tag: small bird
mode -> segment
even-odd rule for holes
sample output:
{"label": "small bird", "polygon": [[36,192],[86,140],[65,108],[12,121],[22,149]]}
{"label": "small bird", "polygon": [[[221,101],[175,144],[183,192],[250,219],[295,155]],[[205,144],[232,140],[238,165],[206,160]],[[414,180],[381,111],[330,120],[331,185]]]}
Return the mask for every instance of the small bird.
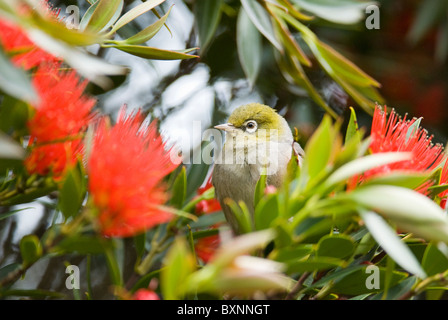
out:
{"label": "small bird", "polygon": [[232,112],[227,123],[213,127],[225,131],[226,135],[226,140],[223,147],[216,157],[212,175],[212,182],[215,189],[215,193],[227,220],[235,235],[240,234],[239,225],[231,209],[226,203],[226,199],[229,198],[236,202],[244,201],[253,218],[254,208],[254,196],[255,188],[261,174],[266,174],[267,185],[273,185],[277,188],[281,186],[287,169],[287,165],[293,153],[296,155],[300,166],[305,151],[294,140],[290,127],[285,119],[269,106],[257,103],[252,103],[238,107]]}

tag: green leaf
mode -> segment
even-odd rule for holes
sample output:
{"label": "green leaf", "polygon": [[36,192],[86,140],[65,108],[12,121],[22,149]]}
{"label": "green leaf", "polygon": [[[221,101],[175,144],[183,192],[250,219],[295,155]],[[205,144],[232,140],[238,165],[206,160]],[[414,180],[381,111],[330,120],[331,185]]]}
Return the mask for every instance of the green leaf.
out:
{"label": "green leaf", "polygon": [[192,48],[180,51],[171,50],[167,50],[150,47],[144,46],[132,45],[118,44],[120,45],[106,46],[108,47],[115,48],[120,50],[142,58],[148,59],[161,60],[170,60],[185,59],[198,58],[198,55],[189,55],[188,53],[196,49],[197,48]]}
{"label": "green leaf", "polygon": [[34,188],[31,188],[23,191],[23,193],[19,193],[15,196],[12,197],[5,200],[0,199],[0,206],[10,206],[25,203],[31,202],[33,200],[38,198],[49,194],[57,189],[56,184],[48,181],[48,184]]}
{"label": "green leaf", "polygon": [[291,260],[283,262],[287,265],[286,274],[297,273],[312,272],[332,269],[338,267],[344,266],[344,261],[340,259],[329,257],[313,257],[306,260]]}
{"label": "green leaf", "polygon": [[51,249],[51,252],[61,254],[71,253],[86,254],[100,254],[105,253],[105,251],[114,247],[114,243],[104,238],[94,236],[86,235],[76,234],[65,238],[59,242],[56,246]]}
{"label": "green leaf", "polygon": [[367,254],[376,244],[376,242],[370,233],[367,232],[361,239],[358,244],[354,253],[355,257],[359,256],[363,256]]}
{"label": "green leaf", "polygon": [[137,260],[136,265],[140,264],[142,256],[143,256],[145,250],[146,238],[147,238],[145,232],[141,232],[143,233],[137,235],[133,237],[134,243],[135,248],[137,256]]}
{"label": "green leaf", "polygon": [[238,203],[233,200],[229,198],[227,198],[226,200],[225,198],[225,203],[230,207],[235,217],[238,224],[238,230],[242,233],[249,233],[253,231],[253,221],[251,215],[247,206],[244,201],[239,201]]}
{"label": "green leaf", "polygon": [[27,132],[27,121],[30,116],[29,105],[24,101],[19,98],[15,98],[9,95],[5,95],[1,104],[0,109],[0,130],[7,133],[14,131]]}
{"label": "green leaf", "polygon": [[[81,49],[77,48],[78,44],[70,45],[66,43],[69,40],[62,41],[58,41],[59,38],[47,34],[38,29],[31,29],[28,34],[33,42],[52,54],[61,58],[69,65],[75,69],[84,77],[105,89],[111,86],[114,83],[109,79],[104,76],[107,75],[120,75],[124,74],[128,71],[124,66],[114,65],[107,62],[97,57],[92,55]],[[103,39],[94,39],[94,43],[103,43]],[[81,39],[84,39],[84,33],[79,33]]]}
{"label": "green leaf", "polygon": [[301,222],[294,231],[296,235],[296,241],[302,241],[306,240],[308,242],[317,241],[323,236],[329,232],[334,224],[334,220],[324,217],[317,217],[315,218],[308,218]]}
{"label": "green leaf", "polygon": [[277,39],[271,22],[269,14],[266,11],[258,1],[248,0],[241,0],[241,3],[245,11],[252,22],[255,26],[260,32],[262,34],[268,39],[275,48],[281,52],[283,52],[283,47]]}
{"label": "green leaf", "polygon": [[43,251],[39,239],[36,235],[27,235],[22,238],[20,242],[20,251],[23,262],[23,265],[26,267],[31,265],[39,259],[42,255]]}
{"label": "green leaf", "polygon": [[188,246],[184,238],[179,237],[175,239],[163,262],[164,268],[162,269],[160,278],[161,282],[161,289],[164,299],[170,300],[183,299],[185,292],[185,285],[187,277],[195,270],[195,262],[192,254],[188,251]]}
{"label": "green leaf", "polygon": [[[346,295],[350,295],[354,296],[367,293],[373,293],[378,292],[384,289],[385,285],[386,273],[386,269],[383,267],[378,267],[378,271],[379,283],[379,289],[374,288],[368,289],[366,285],[369,277],[374,275],[366,271],[367,266],[363,266],[363,268],[354,271],[344,277],[340,280],[336,282],[332,288],[332,292],[341,294]],[[390,286],[394,286],[407,278],[407,274],[402,272],[397,271],[393,271],[391,277],[390,282]]]}
{"label": "green leaf", "polygon": [[406,152],[386,152],[384,153],[379,153],[370,155],[360,158],[354,160],[342,166],[332,173],[324,183],[328,186],[332,186],[341,182],[343,182],[355,175],[360,174],[366,171],[376,167],[400,161],[409,160],[413,154]]}
{"label": "green leaf", "polygon": [[261,174],[259,179],[257,182],[254,195],[254,207],[258,207],[257,206],[260,201],[265,195],[265,190],[267,185],[266,180],[267,182],[267,175],[265,174]]}
{"label": "green leaf", "polygon": [[99,0],[95,0],[95,1],[86,11],[81,20],[79,24],[79,30],[84,31],[91,18],[93,13],[100,2]]}
{"label": "green leaf", "polygon": [[19,271],[22,267],[20,263],[11,263],[0,268],[0,279],[3,279],[9,275],[10,274]]}
{"label": "green leaf", "polygon": [[359,188],[348,194],[348,197],[368,209],[373,210],[392,220],[400,229],[412,232],[428,240],[434,240],[443,241],[448,243],[448,218],[442,209],[434,201],[419,193],[402,187],[379,185],[373,185]]}
{"label": "green leaf", "polygon": [[270,227],[272,222],[279,216],[279,211],[280,211],[279,207],[280,205],[279,200],[277,194],[272,194],[267,197],[262,199],[256,208],[254,214],[255,230],[259,230],[266,229]]}
{"label": "green leaf", "polygon": [[26,72],[22,69],[15,67],[9,60],[2,50],[0,50],[0,90],[20,100],[23,100],[30,103],[36,103],[39,99],[32,85],[29,77]]}
{"label": "green leaf", "polygon": [[23,208],[15,210],[14,210],[4,213],[0,214],[0,221],[9,217],[19,212],[30,209],[34,209],[34,207],[25,207],[27,208]]}
{"label": "green leaf", "polygon": [[215,212],[213,213],[200,216],[198,220],[196,222],[190,223],[190,225],[193,229],[206,228],[210,227],[222,222],[225,222],[225,217],[221,210],[220,212]]}
{"label": "green leaf", "polygon": [[84,179],[82,172],[81,173],[79,169],[76,165],[76,167],[69,169],[66,173],[63,179],[59,192],[59,201],[58,205],[63,214],[66,219],[75,216],[79,211],[83,202],[85,194],[83,179]]}
{"label": "green leaf", "polygon": [[306,145],[305,150],[306,157],[305,158],[303,167],[303,171],[307,171],[310,178],[311,179],[315,177],[321,173],[325,168],[330,160],[332,152],[333,146],[334,138],[332,130],[330,117],[326,115],[323,119],[320,125],[314,133]]}
{"label": "green leaf", "polygon": [[122,268],[120,268],[119,258],[123,258],[124,256],[119,254],[121,253],[117,250],[115,250],[109,245],[105,245],[104,248],[104,254],[106,259],[110,277],[112,284],[118,286],[123,286],[123,283]]}
{"label": "green leaf", "polygon": [[166,0],[148,0],[138,5],[129,11],[125,14],[114,24],[110,33],[114,33],[115,32],[122,27],[135,19],[146,12],[151,10],[165,1]]}
{"label": "green leaf", "polygon": [[346,132],[345,140],[345,144],[347,144],[352,138],[357,140],[360,144],[361,138],[359,130],[357,118],[356,113],[353,107],[350,107],[350,117]]}
{"label": "green leaf", "polygon": [[[366,150],[368,149],[368,145],[365,144],[370,144],[369,138],[362,141],[355,136],[345,142],[345,143],[340,151],[336,153],[333,169],[337,169],[346,164],[364,155]],[[360,138],[362,134],[358,132]]]}
{"label": "green leaf", "polygon": [[54,298],[61,299],[66,298],[66,295],[59,292],[49,291],[50,290],[32,289],[12,289],[8,290],[2,291],[0,293],[0,298],[5,297],[17,296],[20,297],[28,297],[38,299],[50,298]]}
{"label": "green leaf", "polygon": [[170,200],[170,204],[176,208],[182,208],[186,198],[187,187],[187,183],[186,170],[185,166],[182,166],[182,168],[180,172],[177,176],[175,180],[171,189],[171,193],[172,195]]}
{"label": "green leaf", "polygon": [[374,79],[363,71],[353,63],[338,52],[328,45],[320,41],[315,37],[304,37],[304,39],[310,47],[313,53],[320,63],[321,65],[332,77],[337,76],[344,79],[349,83],[356,86],[371,86],[380,87],[380,84]]}
{"label": "green leaf", "polygon": [[[415,191],[400,187],[381,185],[373,185],[358,188],[349,194],[350,198],[367,207],[374,208],[379,212],[387,217],[392,219],[397,222],[418,223],[422,223],[428,226],[432,224],[441,224],[445,225],[447,222],[447,218],[442,209],[434,202],[425,196]],[[379,200],[387,199],[387,201],[379,201]]]}
{"label": "green leaf", "polygon": [[305,88],[310,97],[329,114],[335,119],[338,118],[337,113],[329,106],[318,92],[311,82],[297,59],[288,55],[281,56],[278,54],[276,54],[277,63],[282,73],[287,80]]}
{"label": "green leaf", "polygon": [[[412,276],[400,281],[397,283],[391,283],[386,297],[384,297],[384,292],[381,292],[371,296],[370,300],[378,300],[382,299],[391,300],[397,300],[401,297],[406,293],[409,292],[418,280],[416,276]],[[393,281],[393,277],[392,275],[392,279]]]}
{"label": "green leaf", "polygon": [[239,13],[237,23],[237,47],[239,60],[248,81],[253,88],[259,73],[262,59],[262,41],[260,33],[251,21],[244,10],[239,10]]}
{"label": "green leaf", "polygon": [[141,31],[125,40],[126,43],[129,44],[135,45],[143,43],[149,40],[154,36],[157,34],[164,24],[170,13],[172,8],[172,6],[171,6],[167,13],[157,21],[151,25],[142,30]]}
{"label": "green leaf", "polygon": [[123,0],[99,0],[94,4],[95,8],[93,12],[90,17],[86,26],[86,30],[93,32],[98,32],[108,25],[109,23],[116,14],[117,11],[122,9],[123,5]]}
{"label": "green leaf", "polygon": [[416,120],[411,126],[410,125],[406,133],[406,137],[405,141],[406,143],[408,142],[410,137],[413,136],[415,136],[418,131],[418,129],[420,125],[421,121],[424,118],[422,117],[421,117],[417,119]]}
{"label": "green leaf", "polygon": [[366,268],[364,267],[366,266],[362,265],[353,264],[345,268],[338,268],[333,271],[335,272],[331,272],[325,275],[320,279],[316,281],[308,287],[311,289],[312,288],[320,288],[322,287],[331,281],[333,281],[336,283],[343,280],[344,278],[345,277],[355,272]]}
{"label": "green leaf", "polygon": [[341,0],[337,1],[327,0],[293,0],[294,3],[298,5],[302,9],[304,9],[326,20],[339,24],[354,24],[365,18],[365,8],[370,5],[377,3],[375,2],[362,2],[350,0]]}
{"label": "green leaf", "polygon": [[36,41],[36,34],[45,33],[46,36],[51,38],[54,40],[52,41],[59,40],[64,44],[72,46],[86,46],[102,42],[105,38],[104,35],[88,30],[80,31],[77,29],[68,29],[65,24],[55,19],[46,19],[39,15],[33,15],[34,28],[28,29],[28,36],[30,36],[31,40],[41,47],[44,50],[52,53],[45,44]]}
{"label": "green leaf", "polygon": [[353,240],[349,236],[343,235],[328,235],[321,238],[318,243],[318,247],[316,252],[317,256],[331,257],[335,258],[344,259],[352,255],[354,251],[355,246]]}
{"label": "green leaf", "polygon": [[287,247],[276,249],[275,249],[270,253],[269,258],[276,261],[282,262],[286,262],[290,260],[298,260],[304,258],[305,256],[310,254],[313,250],[312,245],[310,244],[298,244],[300,245],[296,245],[293,247]]}
{"label": "green leaf", "polygon": [[423,279],[426,278],[426,274],[418,261],[411,251],[398,237],[393,229],[377,214],[371,211],[361,211],[360,214],[369,231],[378,243],[396,263],[409,272]]}
{"label": "green leaf", "polygon": [[282,44],[284,45],[288,55],[292,55],[303,65],[309,67],[313,66],[311,62],[305,53],[299,45],[294,37],[289,30],[285,22],[281,19],[277,13],[280,9],[268,3],[267,4],[275,23],[274,24],[275,30],[281,40]]}
{"label": "green leaf", "polygon": [[206,51],[215,33],[219,23],[221,15],[221,8],[223,1],[221,0],[216,0],[212,1],[206,0],[198,0],[195,4],[195,18],[197,24],[198,34],[201,51],[202,53]]}
{"label": "green leaf", "polygon": [[444,184],[442,185],[438,185],[429,187],[428,190],[430,192],[429,197],[437,195],[444,191],[448,190],[448,184]]}
{"label": "green leaf", "polygon": [[414,172],[391,172],[386,174],[370,178],[366,181],[364,183],[365,186],[370,185],[391,185],[408,188],[409,189],[415,189],[420,186],[427,180],[429,175],[428,173]]}
{"label": "green leaf", "polygon": [[430,243],[425,250],[422,262],[422,265],[428,276],[432,276],[438,273],[445,272],[448,268],[448,258],[439,250],[435,244]]}

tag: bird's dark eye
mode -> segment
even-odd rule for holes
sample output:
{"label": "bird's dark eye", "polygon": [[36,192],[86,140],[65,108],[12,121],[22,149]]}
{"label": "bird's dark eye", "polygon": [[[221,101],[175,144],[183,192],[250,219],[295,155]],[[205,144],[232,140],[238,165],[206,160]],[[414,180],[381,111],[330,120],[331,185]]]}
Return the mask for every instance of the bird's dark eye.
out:
{"label": "bird's dark eye", "polygon": [[257,123],[254,121],[248,121],[246,124],[246,131],[251,133],[256,131],[257,127]]}

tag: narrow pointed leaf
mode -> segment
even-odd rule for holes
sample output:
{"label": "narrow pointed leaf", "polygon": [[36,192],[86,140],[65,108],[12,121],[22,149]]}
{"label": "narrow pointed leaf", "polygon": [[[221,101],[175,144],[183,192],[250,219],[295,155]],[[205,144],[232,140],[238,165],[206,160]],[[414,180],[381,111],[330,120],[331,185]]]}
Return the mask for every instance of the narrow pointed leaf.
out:
{"label": "narrow pointed leaf", "polygon": [[239,59],[244,72],[252,87],[253,87],[258,76],[261,64],[262,54],[262,48],[261,35],[249,18],[244,10],[240,10],[239,13],[237,23],[237,47]]}
{"label": "narrow pointed leaf", "polygon": [[166,20],[171,11],[172,7],[170,7],[169,11],[162,17],[157,21],[136,34],[125,40],[126,44],[134,44],[134,45],[143,43],[149,40],[159,32],[159,31],[165,23]]}
{"label": "narrow pointed leaf", "polygon": [[173,184],[172,191],[172,195],[170,200],[170,204],[176,208],[182,208],[182,206],[184,202],[186,197],[187,188],[186,169],[184,165],[176,178]]}
{"label": "narrow pointed leaf", "polygon": [[283,47],[275,36],[274,30],[271,22],[270,17],[266,11],[258,1],[250,0],[241,0],[241,4],[249,17],[258,30],[270,41],[272,45],[281,52],[283,52]]}
{"label": "narrow pointed leaf", "polygon": [[437,204],[427,197],[415,191],[409,189],[393,186],[375,185],[359,188],[347,195],[351,199],[370,210],[374,210],[395,223],[402,230],[413,233],[428,240],[442,241],[448,244],[448,218],[445,212]]}
{"label": "narrow pointed leaf", "polygon": [[360,142],[361,140],[357,118],[356,113],[353,107],[350,107],[350,117],[349,122],[346,133],[345,139],[345,143],[347,143],[350,139],[354,138]]}
{"label": "narrow pointed leaf", "polygon": [[320,125],[316,131],[310,139],[305,148],[305,152],[306,156],[304,163],[304,170],[306,170],[311,178],[316,177],[327,165],[330,159],[334,142],[334,138],[331,126],[331,121],[329,116],[325,116]]}
{"label": "narrow pointed leaf", "polygon": [[119,44],[121,45],[109,46],[142,58],[148,59],[161,60],[170,60],[185,59],[198,58],[198,55],[191,55],[187,53],[196,50],[196,48],[192,48],[185,50],[179,51],[171,50],[167,50],[150,47],[134,45],[123,45]]}
{"label": "narrow pointed leaf", "polygon": [[115,32],[122,27],[132,21],[139,16],[159,5],[165,1],[166,0],[149,0],[145,2],[138,5],[129,11],[125,14],[116,22],[112,28],[111,33]]}
{"label": "narrow pointed leaf", "polygon": [[93,32],[98,32],[102,30],[116,14],[119,9],[123,7],[123,0],[99,0],[93,5],[96,6],[86,26],[86,30]]}
{"label": "narrow pointed leaf", "polygon": [[195,15],[198,31],[198,33],[201,53],[205,51],[209,45],[215,33],[219,23],[221,15],[221,10],[222,0],[216,0],[212,1],[206,0],[198,0],[195,4]]}
{"label": "narrow pointed leaf", "polygon": [[352,161],[342,166],[338,169],[329,177],[325,183],[330,186],[341,182],[346,180],[355,175],[376,167],[387,164],[411,159],[412,154],[405,152],[389,152],[387,153],[381,153],[369,155]]}
{"label": "narrow pointed leaf", "polygon": [[414,274],[423,279],[426,278],[426,274],[418,261],[409,248],[398,237],[396,233],[384,220],[381,216],[371,211],[362,211],[361,216],[369,231],[378,243],[387,253],[393,260],[410,273]]}

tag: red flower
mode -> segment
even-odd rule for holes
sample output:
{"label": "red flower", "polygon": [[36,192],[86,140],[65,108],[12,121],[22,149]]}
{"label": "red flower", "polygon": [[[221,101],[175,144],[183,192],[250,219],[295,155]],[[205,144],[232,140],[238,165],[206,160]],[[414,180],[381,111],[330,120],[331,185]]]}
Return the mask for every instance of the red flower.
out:
{"label": "red flower", "polygon": [[52,172],[54,180],[58,180],[62,176],[68,167],[74,166],[82,149],[82,145],[80,140],[60,143],[55,143],[34,147],[31,153],[25,160],[25,166],[28,172],[32,174],[35,173],[44,176]]}
{"label": "red flower", "polygon": [[63,174],[67,166],[73,165],[77,160],[82,149],[82,134],[87,127],[92,117],[91,111],[95,103],[95,99],[82,95],[87,83],[81,81],[74,71],[64,72],[58,70],[59,65],[41,65],[33,77],[33,84],[39,96],[39,102],[34,105],[35,113],[28,123],[31,138],[28,144],[32,147],[31,153],[24,163],[29,173],[35,173],[45,175],[51,172],[56,178]]}
{"label": "red flower", "polygon": [[154,291],[146,289],[139,289],[134,293],[133,298],[135,300],[160,300],[160,297]]}
{"label": "red flower", "polygon": [[12,62],[17,66],[22,67],[25,69],[30,69],[46,62],[54,63],[58,61],[57,58],[36,46],[29,38],[24,30],[20,27],[8,21],[0,20],[0,43],[8,54],[12,54]]}
{"label": "red flower", "polygon": [[142,128],[142,122],[143,118],[140,112],[133,116],[126,117],[123,109],[115,126],[109,127],[104,120],[100,123],[94,139],[93,146],[88,162],[89,188],[94,203],[99,211],[99,222],[102,235],[124,237],[134,235],[154,226],[169,221],[173,216],[159,207],[166,202],[168,196],[164,187],[161,183],[163,178],[174,169],[175,165],[171,162],[169,154],[165,149],[161,137],[157,134],[155,121],[146,128]]}
{"label": "red flower", "polygon": [[[412,171],[423,172],[434,169],[440,164],[443,159],[443,147],[439,144],[433,145],[432,140],[433,136],[429,136],[426,130],[420,127],[414,129],[415,118],[407,121],[405,116],[402,120],[393,109],[387,119],[387,110],[377,106],[374,113],[371,130],[371,140],[370,149],[372,153],[391,152],[412,152],[412,159],[393,163],[385,165],[366,171],[360,178],[361,181],[377,175],[384,174],[394,171]],[[429,185],[424,188],[418,190],[424,194]]]}
{"label": "red flower", "polygon": [[[220,202],[216,199],[210,199],[208,200],[202,200],[196,204],[195,210],[197,214],[207,214],[219,211],[221,210]],[[210,177],[207,182],[205,186],[199,188],[198,191],[198,195],[201,195],[208,190],[213,187],[211,179],[211,174]]]}
{"label": "red flower", "polygon": [[91,118],[91,110],[95,104],[95,100],[89,97],[82,95],[87,84],[87,81],[80,81],[80,79],[74,71],[64,72],[58,70],[59,65],[50,66],[46,65],[39,68],[33,78],[33,84],[40,97],[40,102],[34,106],[36,109],[36,113],[29,123],[29,127],[32,135],[42,142],[52,141],[58,139],[63,139],[69,136],[77,135],[81,131],[86,128]]}
{"label": "red flower", "polygon": [[220,244],[220,238],[218,234],[217,235],[207,236],[209,237],[200,238],[195,245],[195,250],[197,255],[200,259],[206,263],[210,260],[218,248]]}

